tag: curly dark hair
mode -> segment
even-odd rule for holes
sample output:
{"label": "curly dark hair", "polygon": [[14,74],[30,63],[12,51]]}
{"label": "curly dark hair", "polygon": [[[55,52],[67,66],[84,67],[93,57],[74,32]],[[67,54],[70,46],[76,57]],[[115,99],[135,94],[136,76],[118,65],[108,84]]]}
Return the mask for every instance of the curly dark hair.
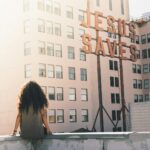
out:
{"label": "curly dark hair", "polygon": [[24,112],[25,110],[28,114],[29,107],[32,106],[33,106],[34,113],[38,113],[39,110],[44,107],[48,107],[48,102],[46,97],[43,91],[39,85],[35,82],[33,81],[31,81],[27,83],[23,88],[21,92],[21,94],[19,98],[20,102],[19,103],[19,112]]}

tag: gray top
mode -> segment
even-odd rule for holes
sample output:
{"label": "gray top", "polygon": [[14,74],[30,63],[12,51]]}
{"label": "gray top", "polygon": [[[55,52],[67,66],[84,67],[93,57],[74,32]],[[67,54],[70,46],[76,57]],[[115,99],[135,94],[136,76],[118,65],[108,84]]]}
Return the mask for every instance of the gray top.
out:
{"label": "gray top", "polygon": [[22,112],[21,115],[21,121],[20,125],[21,133],[21,137],[28,139],[40,139],[44,137],[44,129],[41,116],[40,111],[38,113],[34,113],[33,108],[34,107],[30,107],[28,113],[25,112],[27,111]]}

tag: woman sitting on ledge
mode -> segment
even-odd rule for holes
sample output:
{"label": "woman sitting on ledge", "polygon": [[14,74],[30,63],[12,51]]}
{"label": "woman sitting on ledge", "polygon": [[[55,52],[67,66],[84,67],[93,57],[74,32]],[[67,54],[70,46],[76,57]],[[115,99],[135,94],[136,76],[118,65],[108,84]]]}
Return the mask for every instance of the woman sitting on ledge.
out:
{"label": "woman sitting on ledge", "polygon": [[16,135],[18,126],[19,126],[20,123],[20,133],[22,138],[31,139],[41,139],[43,138],[45,134],[52,134],[48,124],[46,112],[46,107],[48,107],[48,102],[46,97],[43,91],[39,85],[35,82],[31,81],[25,85],[22,90],[19,99],[19,105],[18,114],[16,120],[15,127],[13,133],[13,135]]}

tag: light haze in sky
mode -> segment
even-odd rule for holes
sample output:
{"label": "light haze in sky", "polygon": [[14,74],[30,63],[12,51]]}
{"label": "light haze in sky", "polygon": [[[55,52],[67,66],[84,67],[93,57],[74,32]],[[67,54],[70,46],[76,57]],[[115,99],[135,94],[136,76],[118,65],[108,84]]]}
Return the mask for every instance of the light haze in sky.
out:
{"label": "light haze in sky", "polygon": [[148,12],[150,12],[150,0],[129,0],[130,14],[131,19],[132,17],[136,18],[141,17],[143,13]]}

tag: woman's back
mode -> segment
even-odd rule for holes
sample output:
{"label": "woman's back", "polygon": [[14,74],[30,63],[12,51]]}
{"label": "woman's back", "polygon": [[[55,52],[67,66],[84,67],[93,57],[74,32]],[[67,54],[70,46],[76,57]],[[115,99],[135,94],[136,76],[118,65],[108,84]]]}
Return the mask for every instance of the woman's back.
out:
{"label": "woman's back", "polygon": [[20,127],[21,131],[21,135],[23,138],[32,139],[39,139],[44,137],[44,129],[41,116],[40,112],[39,110],[36,114],[34,111],[32,106],[30,106],[28,112],[28,113],[25,111],[21,112],[21,122]]}

